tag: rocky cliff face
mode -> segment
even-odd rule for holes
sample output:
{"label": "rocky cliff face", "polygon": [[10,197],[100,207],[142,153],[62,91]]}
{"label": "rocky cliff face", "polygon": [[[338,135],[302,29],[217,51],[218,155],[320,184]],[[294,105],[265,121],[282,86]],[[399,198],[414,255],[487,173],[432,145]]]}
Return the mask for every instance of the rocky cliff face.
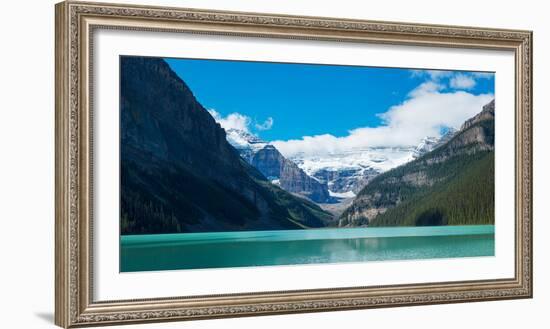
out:
{"label": "rocky cliff face", "polygon": [[495,100],[492,100],[492,101],[484,106],[483,107],[482,111],[475,116],[471,118],[464,123],[461,128],[461,131],[467,130],[469,128],[482,121],[487,120],[494,120],[495,112]]}
{"label": "rocky cliff face", "polygon": [[312,203],[296,197],[269,183],[261,173],[244,161],[227,141],[225,132],[195,98],[187,85],[178,77],[161,58],[121,57],[121,210],[122,230],[124,234],[271,229],[286,229],[323,226],[323,219],[330,216]]}
{"label": "rocky cliff face", "polygon": [[293,162],[287,159],[272,145],[249,133],[235,129],[229,129],[227,133],[227,139],[231,145],[235,147],[241,156],[245,160],[257,169],[268,179],[287,191],[307,198],[318,203],[325,203],[331,201],[327,185],[321,183],[314,178],[309,176]]}
{"label": "rocky cliff face", "polygon": [[256,168],[270,180],[275,181],[286,191],[304,196],[315,202],[322,203],[330,201],[330,196],[326,184],[321,184],[315,179],[309,176],[294,163],[286,158],[272,145],[267,145],[252,157],[251,164]]}
{"label": "rocky cliff face", "polygon": [[359,166],[358,167],[344,168],[339,168],[335,170],[331,168],[323,168],[314,172],[313,175],[319,182],[326,182],[329,187],[330,191],[341,194],[346,193],[353,195],[357,193],[373,178],[380,174],[380,171],[374,168],[368,167],[364,168]]}
{"label": "rocky cliff face", "polygon": [[[411,162],[391,170],[374,178],[357,196],[353,203],[340,217],[339,226],[376,225],[419,225],[418,218],[425,218],[420,209],[431,212],[435,210],[427,206],[438,209],[434,213],[441,214],[440,221],[429,222],[435,225],[466,222],[470,223],[489,222],[494,219],[491,214],[491,197],[494,193],[492,183],[494,176],[493,170],[494,130],[494,100],[477,115],[465,122],[459,131],[453,133],[443,145],[436,146],[430,151]],[[441,201],[441,206],[430,203],[443,195],[447,195],[446,199]],[[478,208],[484,211],[473,214]],[[475,193],[480,194],[478,199],[474,198]],[[463,214],[469,211],[470,218]],[[466,186],[467,181],[471,186]],[[485,186],[480,184],[486,182]]]}

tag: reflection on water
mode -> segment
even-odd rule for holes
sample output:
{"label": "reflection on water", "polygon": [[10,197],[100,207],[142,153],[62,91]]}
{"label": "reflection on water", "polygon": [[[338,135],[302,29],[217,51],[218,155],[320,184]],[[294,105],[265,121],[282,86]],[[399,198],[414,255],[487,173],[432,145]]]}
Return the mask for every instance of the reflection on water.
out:
{"label": "reflection on water", "polygon": [[386,229],[377,233],[369,229],[356,229],[351,233],[338,229],[307,231],[243,232],[205,233],[182,234],[158,236],[122,236],[121,241],[121,272],[157,270],[214,268],[277,265],[330,263],[439,258],[494,256],[494,227],[487,225],[484,229],[463,227],[456,227],[435,233],[427,228],[407,228],[406,233],[400,228],[395,228],[395,236],[391,236]]}

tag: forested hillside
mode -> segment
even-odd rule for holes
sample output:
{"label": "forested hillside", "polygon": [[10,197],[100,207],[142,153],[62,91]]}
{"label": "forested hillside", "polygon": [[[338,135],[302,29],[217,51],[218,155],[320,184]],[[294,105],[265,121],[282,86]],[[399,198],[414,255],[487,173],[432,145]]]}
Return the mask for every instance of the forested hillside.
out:
{"label": "forested hillside", "polygon": [[373,226],[408,226],[494,224],[494,100],[484,107],[479,114],[465,122],[459,131],[446,143],[416,160],[377,176],[360,192],[352,204],[341,216],[339,226],[348,226],[366,225]]}

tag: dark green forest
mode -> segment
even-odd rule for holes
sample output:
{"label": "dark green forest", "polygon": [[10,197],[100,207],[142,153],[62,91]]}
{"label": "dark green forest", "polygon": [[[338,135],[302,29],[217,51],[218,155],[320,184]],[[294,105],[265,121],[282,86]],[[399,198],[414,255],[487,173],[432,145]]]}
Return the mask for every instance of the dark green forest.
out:
{"label": "dark green forest", "polygon": [[[160,170],[153,176],[132,162],[125,162],[122,172],[123,190],[121,194],[121,234],[148,234],[193,232],[195,226],[205,225],[204,221],[210,218],[215,219],[221,229],[226,225],[233,230],[246,229],[251,225],[262,227],[261,214],[254,203],[236,193],[233,193],[224,186],[214,181],[193,174],[184,168]],[[257,198],[267,200],[272,206],[269,215],[271,221],[275,221],[281,225],[281,229],[291,229],[324,227],[324,221],[328,221],[333,217],[310,201],[303,199],[297,202],[295,197],[269,182],[258,179],[255,183],[263,187],[257,190]],[[208,206],[208,214],[203,210],[203,206]]]}
{"label": "dark green forest", "polygon": [[467,156],[462,156],[433,168],[434,172],[451,172],[451,167],[457,167],[461,164],[465,165],[458,174],[426,188],[413,188],[401,186],[395,186],[401,196],[402,200],[398,205],[379,215],[368,224],[372,226],[418,226],[494,224],[494,152],[484,152]]}

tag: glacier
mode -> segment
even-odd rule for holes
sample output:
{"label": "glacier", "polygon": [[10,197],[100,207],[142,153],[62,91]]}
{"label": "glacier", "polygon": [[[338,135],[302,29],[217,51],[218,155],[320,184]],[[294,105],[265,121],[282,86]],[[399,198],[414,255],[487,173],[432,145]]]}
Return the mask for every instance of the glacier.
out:
{"label": "glacier", "polygon": [[[426,136],[417,146],[382,146],[350,149],[346,151],[311,155],[305,155],[300,153],[287,157],[309,176],[321,183],[327,185],[330,196],[339,199],[353,198],[371,179],[382,173],[411,161],[434,149],[450,139],[456,133],[455,129],[450,128],[440,137]],[[232,128],[226,130],[226,137],[228,141],[239,153],[245,160],[250,161],[254,155],[270,143],[249,132]],[[273,184],[278,184],[280,180],[272,178]]]}

